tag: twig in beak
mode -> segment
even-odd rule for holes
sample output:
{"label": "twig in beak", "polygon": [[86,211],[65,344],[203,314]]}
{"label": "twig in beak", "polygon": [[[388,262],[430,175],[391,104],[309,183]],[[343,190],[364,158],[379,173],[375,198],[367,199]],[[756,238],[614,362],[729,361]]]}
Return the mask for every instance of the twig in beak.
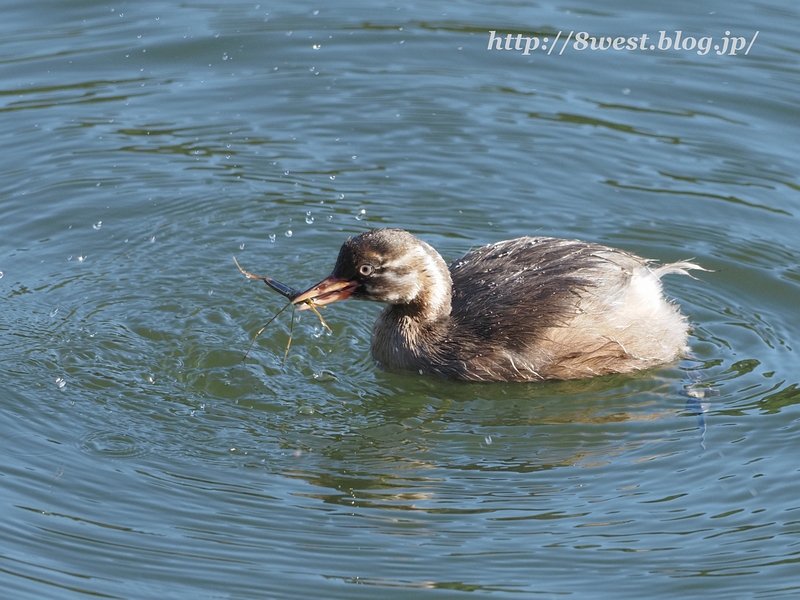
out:
{"label": "twig in beak", "polygon": [[263,281],[268,286],[288,299],[292,300],[299,295],[299,292],[288,286],[272,278],[257,276],[246,271],[241,267],[235,257],[232,257],[237,267],[246,277]]}
{"label": "twig in beak", "polygon": [[305,302],[309,307],[318,317],[321,323],[328,332],[332,334],[332,330],[325,321],[314,303],[314,299],[312,299]]}
{"label": "twig in beak", "polygon": [[[250,344],[246,353],[242,360],[246,360],[256,340],[265,329],[283,312],[291,305],[293,307],[289,336],[282,363],[284,366],[286,361],[293,337],[293,329],[295,313],[293,301],[299,294],[296,290],[276,280],[270,278],[257,276],[246,271],[241,267],[235,257],[232,258],[240,272],[250,279],[255,279],[263,281],[269,287],[282,295],[290,301],[274,315],[262,328],[258,330]],[[322,325],[328,332],[333,333],[331,329],[325,321],[315,305],[314,300],[310,299],[303,302],[317,315]]]}
{"label": "twig in beak", "polygon": [[[279,310],[276,314],[272,316],[269,320],[262,328],[257,331],[250,344],[242,360],[244,362],[247,358],[256,340],[265,329],[283,312],[290,306],[292,305],[291,300]],[[290,332],[289,344],[291,344],[291,334]],[[287,345],[286,352],[288,354],[289,345]],[[286,353],[284,359],[284,364],[286,359]],[[292,317],[292,324],[294,320]],[[293,318],[294,316],[294,310],[293,312]]]}

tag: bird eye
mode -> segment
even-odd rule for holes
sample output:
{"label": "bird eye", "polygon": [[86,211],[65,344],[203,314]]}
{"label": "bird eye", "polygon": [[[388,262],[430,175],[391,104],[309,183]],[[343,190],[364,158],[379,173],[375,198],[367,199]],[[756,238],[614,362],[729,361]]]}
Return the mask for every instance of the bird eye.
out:
{"label": "bird eye", "polygon": [[372,265],[368,264],[362,264],[359,269],[359,273],[363,276],[367,276],[371,275],[374,271],[374,267]]}

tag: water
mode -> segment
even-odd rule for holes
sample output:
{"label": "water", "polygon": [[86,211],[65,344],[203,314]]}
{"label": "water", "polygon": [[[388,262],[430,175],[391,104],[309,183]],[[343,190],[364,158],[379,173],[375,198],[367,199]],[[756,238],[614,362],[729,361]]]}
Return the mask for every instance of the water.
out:
{"label": "water", "polygon": [[[797,10],[775,1],[747,7],[718,3],[646,9],[623,2],[522,5],[483,2],[321,5],[71,1],[6,5],[0,41],[0,215],[0,360],[5,378],[0,403],[0,585],[9,598],[218,598],[695,597],[796,597],[800,510],[795,452],[800,436],[800,394],[796,365],[798,262]],[[313,314],[299,314],[285,366],[290,316],[284,312],[259,338],[246,365],[239,362],[255,332],[283,305],[283,298],[237,272],[232,255],[247,269],[300,288],[328,274],[342,239],[370,227],[403,226],[429,241],[449,260],[480,244],[528,234],[576,237],[620,247],[663,261],[691,258],[714,271],[665,283],[694,324],[692,360],[633,376],[537,385],[468,385],[379,372],[368,358],[369,331],[380,306],[345,303],[324,310],[334,334],[326,334]],[[682,31],[684,36],[758,36],[747,56],[684,51],[562,52],[487,50],[489,31],[553,38],[559,30],[628,37]]]}

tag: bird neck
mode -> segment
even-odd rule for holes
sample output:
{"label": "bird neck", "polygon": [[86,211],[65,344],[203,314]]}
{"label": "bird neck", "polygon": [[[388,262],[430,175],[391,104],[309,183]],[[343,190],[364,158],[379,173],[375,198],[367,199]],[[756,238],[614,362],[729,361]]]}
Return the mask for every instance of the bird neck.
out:
{"label": "bird neck", "polygon": [[408,272],[414,274],[412,292],[407,295],[404,302],[388,304],[379,317],[374,326],[372,340],[372,355],[380,363],[387,367],[412,370],[423,368],[438,354],[441,341],[446,338],[450,325],[450,316],[452,304],[452,280],[446,264],[440,255],[428,244],[421,242],[414,250],[406,255]]}
{"label": "bird neck", "polygon": [[437,251],[423,241],[417,249],[415,260],[415,270],[417,274],[417,292],[409,303],[396,305],[389,307],[397,318],[406,318],[420,324],[428,325],[449,317],[451,311],[452,291],[452,280],[446,264]]}
{"label": "bird neck", "polygon": [[375,323],[373,330],[371,349],[373,358],[385,368],[393,368],[416,371],[427,368],[439,353],[442,340],[446,339],[450,324],[449,309],[450,305],[448,300],[446,314],[432,309],[432,304],[420,304],[388,305],[382,312]]}

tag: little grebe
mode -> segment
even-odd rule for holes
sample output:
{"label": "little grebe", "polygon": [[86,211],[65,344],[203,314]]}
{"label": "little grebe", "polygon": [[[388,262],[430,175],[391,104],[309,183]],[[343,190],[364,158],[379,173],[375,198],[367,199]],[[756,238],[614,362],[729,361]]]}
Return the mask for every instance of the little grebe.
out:
{"label": "little grebe", "polygon": [[373,358],[384,368],[431,373],[448,378],[478,381],[536,381],[548,379],[572,379],[644,369],[675,360],[687,350],[687,323],[676,305],[664,299],[660,278],[669,273],[687,274],[686,269],[702,269],[693,263],[681,262],[655,267],[634,254],[593,243],[542,237],[524,237],[484,246],[447,265],[434,248],[402,229],[376,229],[348,239],[341,247],[332,275],[294,298],[295,305],[313,299],[316,305],[324,305],[350,297],[388,303],[373,327],[371,350]]}

